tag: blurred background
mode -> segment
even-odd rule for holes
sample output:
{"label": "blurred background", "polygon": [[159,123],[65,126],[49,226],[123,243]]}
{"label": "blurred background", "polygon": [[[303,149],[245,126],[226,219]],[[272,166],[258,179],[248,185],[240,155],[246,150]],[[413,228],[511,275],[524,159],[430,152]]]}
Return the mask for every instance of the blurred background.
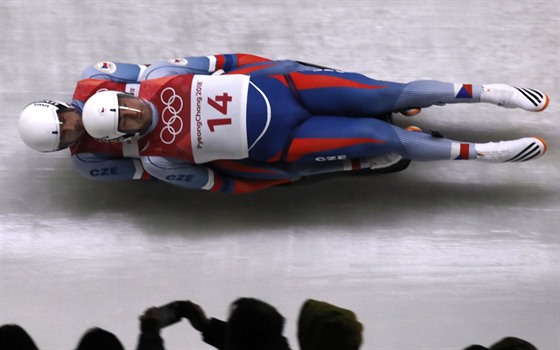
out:
{"label": "blurred background", "polygon": [[[560,2],[543,0],[470,0],[320,1],[294,0],[150,1],[0,0],[0,188],[1,194],[0,215],[0,324],[18,323],[28,330],[41,349],[71,349],[86,330],[95,325],[115,333],[129,350],[136,346],[139,316],[146,308],[185,298],[200,304],[210,316],[226,319],[230,302],[241,296],[257,297],[274,305],[287,319],[285,334],[295,350],[298,309],[308,297],[323,300],[354,310],[365,327],[363,349],[461,349],[473,343],[488,345],[508,335],[525,338],[541,349],[559,349],[560,316],[560,243],[559,64]],[[425,78],[462,83],[501,83],[541,89],[551,97],[549,108],[540,114],[482,104],[430,107],[414,118],[397,117],[396,123],[438,131],[450,139],[482,142],[538,135],[548,141],[549,151],[542,159],[522,164],[481,164],[474,162],[413,163],[406,171],[384,176],[341,177],[307,185],[273,188],[252,194],[237,196],[183,190],[161,183],[97,183],[84,179],[73,169],[67,150],[43,155],[27,148],[16,133],[19,113],[29,102],[45,98],[69,101],[82,69],[100,60],[149,63],[167,58],[237,52],[251,53],[275,59],[289,58],[362,73],[377,79],[405,82]],[[186,321],[162,330],[168,349],[208,349],[197,332]]]}

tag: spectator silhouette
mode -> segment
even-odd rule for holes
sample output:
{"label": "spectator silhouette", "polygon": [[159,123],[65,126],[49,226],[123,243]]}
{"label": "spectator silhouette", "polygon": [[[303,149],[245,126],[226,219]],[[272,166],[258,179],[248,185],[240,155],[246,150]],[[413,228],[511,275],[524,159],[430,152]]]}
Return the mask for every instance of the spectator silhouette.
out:
{"label": "spectator silhouette", "polygon": [[0,348],[3,350],[38,350],[38,348],[30,336],[21,326],[13,324],[5,325],[0,327]]}
{"label": "spectator silhouette", "polygon": [[534,345],[527,341],[519,338],[513,337],[505,337],[488,348],[480,345],[471,345],[463,350],[538,350]]}
{"label": "spectator silhouette", "polygon": [[90,329],[83,335],[78,344],[76,350],[124,350],[123,346],[117,337],[112,333],[107,331],[100,328],[95,327]]}
{"label": "spectator silhouette", "polygon": [[363,326],[357,319],[355,314],[351,311],[325,302],[309,299],[303,305],[300,312],[298,323],[298,339],[301,350],[358,350],[362,343],[362,336]]}
{"label": "spectator silhouette", "polygon": [[240,298],[233,302],[230,309],[230,316],[225,328],[225,349],[230,350],[276,350],[289,349],[286,338],[282,335],[285,319],[273,306],[260,300],[252,298]]}
{"label": "spectator silhouette", "polygon": [[[220,350],[290,350],[287,339],[283,336],[284,318],[273,306],[263,301],[253,298],[239,298],[231,304],[227,322],[213,318],[208,318],[200,306],[189,301],[176,301],[177,308],[180,315],[189,320],[192,326],[201,333],[204,342]],[[150,308],[140,318],[141,333],[137,350],[163,350],[163,340],[159,333],[161,327],[160,314],[156,308]]]}
{"label": "spectator silhouette", "polygon": [[491,346],[489,350],[538,350],[534,345],[525,340],[519,338],[513,337],[506,337]]}

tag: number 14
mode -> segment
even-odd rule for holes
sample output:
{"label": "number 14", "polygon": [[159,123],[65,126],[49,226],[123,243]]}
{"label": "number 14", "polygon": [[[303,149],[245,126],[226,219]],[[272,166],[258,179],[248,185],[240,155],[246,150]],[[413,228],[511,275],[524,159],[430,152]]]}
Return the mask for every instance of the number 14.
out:
{"label": "number 14", "polygon": [[[209,98],[208,96],[207,103],[222,114],[227,116],[228,103],[232,101],[232,97],[226,93],[221,94],[223,95],[216,95],[214,99]],[[232,124],[232,118],[216,118],[214,119],[208,119],[207,122],[209,128],[211,132],[214,132],[216,126],[224,125],[228,125]]]}

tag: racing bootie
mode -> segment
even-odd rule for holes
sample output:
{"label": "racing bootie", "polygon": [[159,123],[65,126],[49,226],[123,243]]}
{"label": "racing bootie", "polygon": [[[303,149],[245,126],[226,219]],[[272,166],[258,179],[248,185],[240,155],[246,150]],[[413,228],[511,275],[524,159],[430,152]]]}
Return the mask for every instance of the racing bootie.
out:
{"label": "racing bootie", "polygon": [[424,132],[423,131],[420,127],[412,125],[409,126],[404,129],[408,131],[420,132]]}
{"label": "racing bootie", "polygon": [[482,92],[480,96],[480,101],[483,102],[495,104],[507,108],[520,108],[528,111],[539,112],[547,108],[549,101],[548,96],[538,90],[527,88],[519,88],[503,84],[490,84],[482,86]]}
{"label": "racing bootie", "polygon": [[421,112],[421,108],[410,108],[406,109],[402,109],[395,112],[397,112],[405,116],[410,117],[414,116],[420,113]]}
{"label": "racing bootie", "polygon": [[547,146],[544,140],[536,137],[529,137],[516,140],[485,143],[475,143],[476,160],[493,163],[514,162],[521,162],[536,159],[542,156],[547,151]]}

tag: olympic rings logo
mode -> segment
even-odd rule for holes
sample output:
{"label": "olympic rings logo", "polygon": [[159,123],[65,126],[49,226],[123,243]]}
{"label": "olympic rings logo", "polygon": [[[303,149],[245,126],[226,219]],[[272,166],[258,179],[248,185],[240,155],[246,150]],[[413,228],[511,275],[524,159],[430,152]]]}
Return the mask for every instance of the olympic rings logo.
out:
{"label": "olympic rings logo", "polygon": [[161,119],[165,126],[162,129],[160,133],[160,138],[163,143],[168,144],[172,144],[175,140],[176,136],[183,130],[183,121],[179,115],[182,110],[184,105],[183,100],[180,96],[176,94],[175,89],[168,87],[161,92],[160,97],[162,102],[165,106],[161,114]]}

